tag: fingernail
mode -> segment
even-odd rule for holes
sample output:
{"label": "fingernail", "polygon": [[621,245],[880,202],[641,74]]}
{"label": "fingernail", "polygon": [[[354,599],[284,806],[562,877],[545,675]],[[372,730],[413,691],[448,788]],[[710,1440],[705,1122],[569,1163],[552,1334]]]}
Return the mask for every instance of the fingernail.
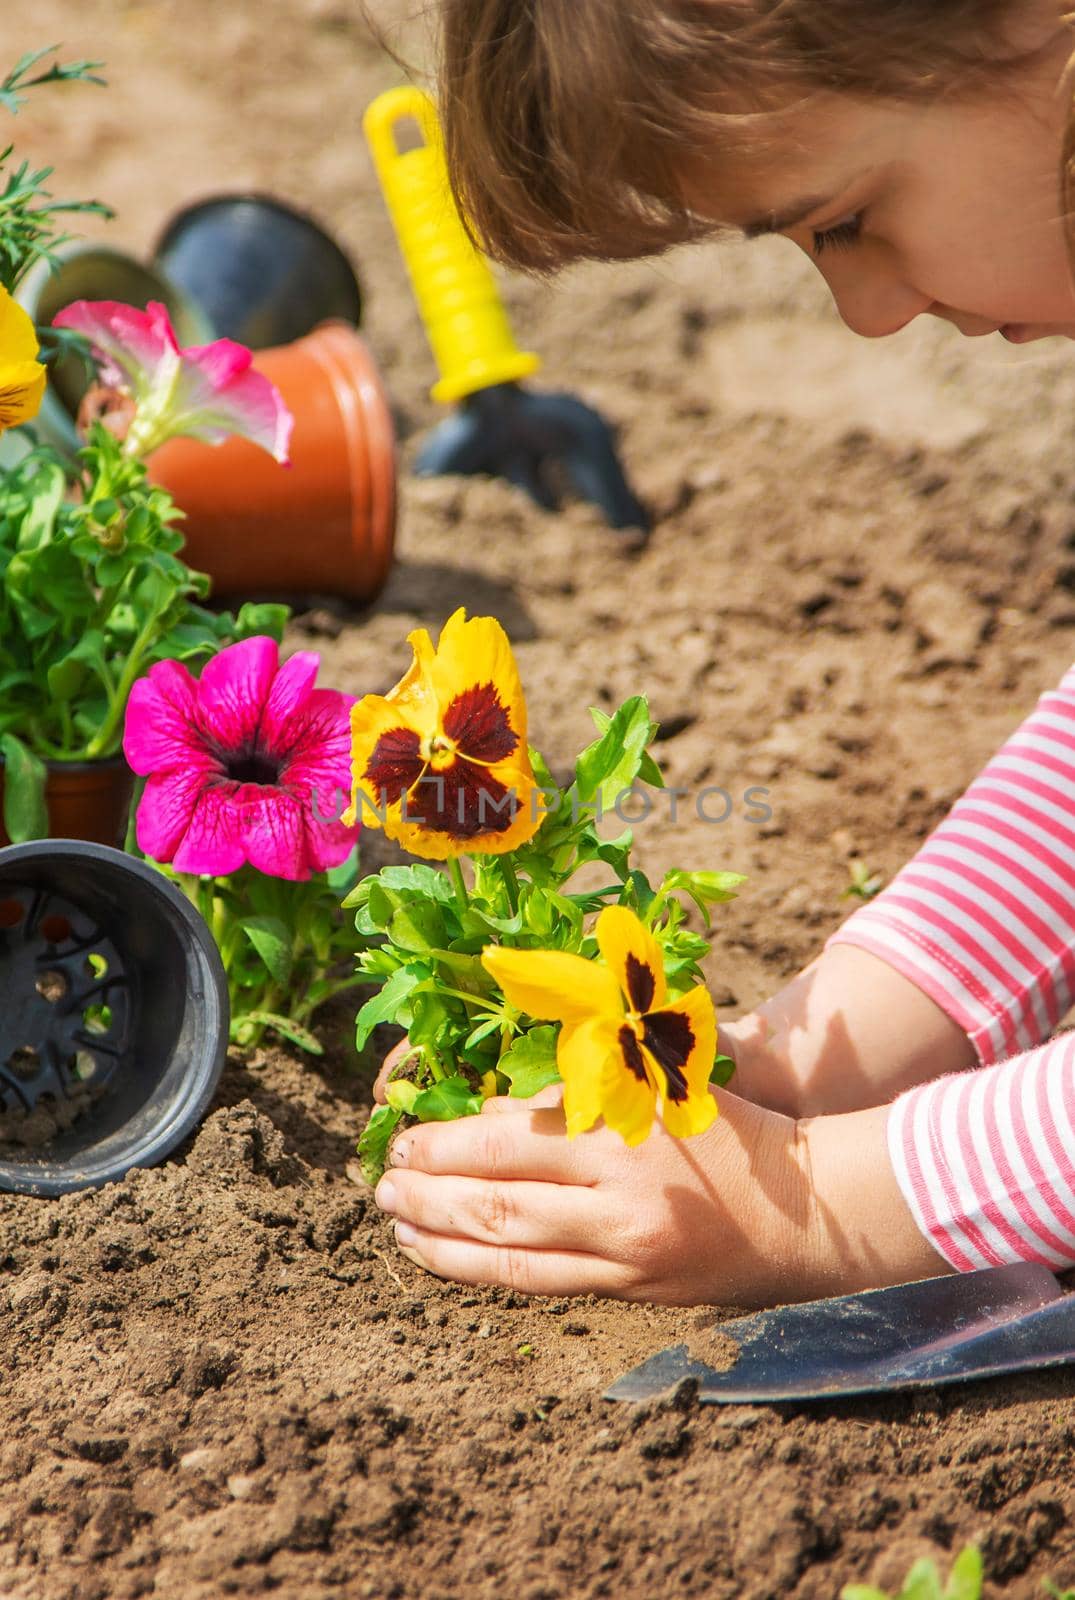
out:
{"label": "fingernail", "polygon": [[375,1191],[375,1202],[382,1211],[391,1213],[395,1208],[397,1193],[395,1185],[388,1178],[382,1178]]}
{"label": "fingernail", "polygon": [[397,1142],[392,1148],[389,1155],[389,1164],[396,1167],[404,1166],[408,1163],[409,1150],[408,1146],[404,1143]]}
{"label": "fingernail", "polygon": [[395,1227],[395,1236],[397,1244],[401,1246],[414,1246],[417,1241],[417,1230],[411,1225],[404,1222],[396,1222]]}

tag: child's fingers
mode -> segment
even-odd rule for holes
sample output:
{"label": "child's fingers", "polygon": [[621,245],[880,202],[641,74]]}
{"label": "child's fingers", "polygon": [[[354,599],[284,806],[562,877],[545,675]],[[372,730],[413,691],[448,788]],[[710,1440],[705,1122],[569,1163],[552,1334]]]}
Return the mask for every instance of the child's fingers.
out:
{"label": "child's fingers", "polygon": [[373,1086],[373,1097],[376,1103],[383,1105],[386,1101],[386,1089],[392,1073],[397,1066],[414,1049],[406,1038],[395,1045],[385,1057]]}
{"label": "child's fingers", "polygon": [[567,1141],[562,1110],[548,1108],[530,1111],[528,1117],[506,1113],[462,1118],[452,1122],[420,1124],[397,1137],[390,1152],[390,1170],[402,1167],[435,1175],[453,1175],[509,1181],[523,1179],[564,1184],[596,1182],[594,1144],[601,1140],[598,1134]]}
{"label": "child's fingers", "polygon": [[551,1084],[530,1098],[519,1098],[508,1096],[498,1096],[485,1101],[482,1107],[482,1114],[492,1114],[513,1113],[552,1108],[562,1105],[563,1095],[563,1084]]}
{"label": "child's fingers", "polygon": [[593,1294],[613,1298],[631,1297],[635,1290],[630,1270],[602,1258],[588,1254],[492,1245],[442,1236],[400,1223],[395,1230],[400,1251],[415,1264],[440,1277],[471,1285],[497,1284],[522,1293],[553,1296]]}
{"label": "child's fingers", "polygon": [[499,1246],[589,1251],[596,1241],[616,1236],[608,1203],[596,1190],[570,1185],[524,1181],[503,1183],[458,1176],[433,1177],[422,1172],[397,1169],[382,1179],[374,1196],[378,1205],[397,1219],[428,1232]]}

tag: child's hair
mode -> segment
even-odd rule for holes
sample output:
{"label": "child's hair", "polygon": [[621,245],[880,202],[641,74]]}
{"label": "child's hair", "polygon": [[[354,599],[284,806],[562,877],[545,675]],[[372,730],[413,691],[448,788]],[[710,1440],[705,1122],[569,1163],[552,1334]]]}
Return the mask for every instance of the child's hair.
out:
{"label": "child's hair", "polygon": [[512,265],[543,272],[580,258],[621,259],[646,255],[715,230],[691,212],[683,196],[684,152],[728,148],[762,154],[766,118],[745,113],[786,104],[797,95],[833,91],[907,98],[967,89],[1013,63],[1004,43],[1004,24],[1013,17],[1013,0],[440,0],[443,35],[440,99],[452,184],[475,235],[490,254]]}

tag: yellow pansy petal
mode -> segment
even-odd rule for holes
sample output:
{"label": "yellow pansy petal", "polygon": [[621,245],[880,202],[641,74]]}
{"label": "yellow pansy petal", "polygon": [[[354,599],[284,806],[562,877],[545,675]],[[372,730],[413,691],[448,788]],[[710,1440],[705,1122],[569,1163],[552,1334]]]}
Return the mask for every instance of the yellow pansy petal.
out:
{"label": "yellow pansy petal", "polygon": [[45,367],[34,361],[7,363],[0,359],[0,431],[28,422],[36,416],[44,397],[47,375]]}
{"label": "yellow pansy petal", "polygon": [[482,963],[500,987],[510,1004],[530,1017],[575,1025],[598,1016],[604,1016],[615,1029],[622,1013],[617,985],[609,972],[594,962],[566,952],[520,950],[490,945],[482,952]]}
{"label": "yellow pansy petal", "polygon": [[715,1058],[717,1039],[716,1017],[711,998],[704,986],[699,985],[681,998],[643,1017],[643,1046],[650,1070],[655,1072],[662,1096],[662,1118],[668,1131],[679,1138],[705,1130],[716,1116],[716,1103],[709,1090],[709,1075]]}
{"label": "yellow pansy petal", "polygon": [[702,1095],[690,1097],[678,1106],[666,1101],[662,1102],[661,1119],[668,1133],[677,1138],[688,1138],[705,1131],[719,1115],[716,1099],[707,1088]]}
{"label": "yellow pansy petal", "polygon": [[601,1118],[630,1145],[640,1144],[651,1130],[656,1108],[656,1090],[645,1078],[639,1079],[626,1065],[619,1040],[621,1025],[601,1016],[561,1031],[557,1051],[557,1064],[564,1083],[564,1109],[569,1139],[589,1129]]}
{"label": "yellow pansy petal", "polygon": [[599,947],[606,964],[616,977],[627,999],[631,1011],[641,1014],[660,1007],[667,995],[662,954],[655,938],[632,910],[622,906],[611,906],[604,909],[598,918],[595,930]]}
{"label": "yellow pansy petal", "polygon": [[479,686],[492,685],[517,743],[515,753],[525,755],[527,744],[527,711],[518,670],[509,640],[501,624],[492,617],[467,618],[461,607],[447,621],[441,633],[431,671],[432,680],[443,715],[458,698]]}
{"label": "yellow pansy petal", "polygon": [[17,303],[6,289],[0,286],[0,369],[10,363],[33,362],[37,356],[39,348],[36,330],[32,319],[22,306]]}
{"label": "yellow pansy petal", "polygon": [[419,752],[421,733],[412,724],[417,720],[412,707],[378,695],[367,695],[351,708],[353,802],[358,820],[371,827],[388,826],[383,814],[399,804],[401,796],[419,779],[424,766]]}

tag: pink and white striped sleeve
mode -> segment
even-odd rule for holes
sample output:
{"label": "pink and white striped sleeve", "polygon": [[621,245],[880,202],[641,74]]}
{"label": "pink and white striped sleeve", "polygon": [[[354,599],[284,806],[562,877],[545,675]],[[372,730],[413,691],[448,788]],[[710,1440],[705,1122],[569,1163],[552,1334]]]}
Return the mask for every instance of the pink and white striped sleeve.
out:
{"label": "pink and white striped sleeve", "polygon": [[1002,748],[920,850],[876,899],[852,915],[828,942],[852,943],[877,955],[928,994],[967,1033],[981,1062],[991,1063],[1030,1048],[1053,1034],[1075,1001],[1075,668],[1071,669]]}
{"label": "pink and white striped sleeve", "polygon": [[904,1093],[891,1107],[887,1127],[889,1151],[897,1181],[921,1231],[955,1270],[965,1271],[1019,1261],[1037,1261],[1058,1269],[1075,1264],[1075,1034],[1065,1034],[1048,1044],[994,1066],[948,1076]]}
{"label": "pink and white striped sleeve", "polygon": [[1075,1001],[1075,675],[1073,668],[1009,740],[919,852],[878,898],[854,914],[830,941],[856,944],[893,966],[932,998],[967,1033],[983,1066],[909,1090],[890,1108],[888,1149],[899,1186],[921,1230],[953,1268],[962,1271],[1024,1259],[1069,1267],[1075,1260],[1075,1033],[1041,1044],[1056,1030]]}

